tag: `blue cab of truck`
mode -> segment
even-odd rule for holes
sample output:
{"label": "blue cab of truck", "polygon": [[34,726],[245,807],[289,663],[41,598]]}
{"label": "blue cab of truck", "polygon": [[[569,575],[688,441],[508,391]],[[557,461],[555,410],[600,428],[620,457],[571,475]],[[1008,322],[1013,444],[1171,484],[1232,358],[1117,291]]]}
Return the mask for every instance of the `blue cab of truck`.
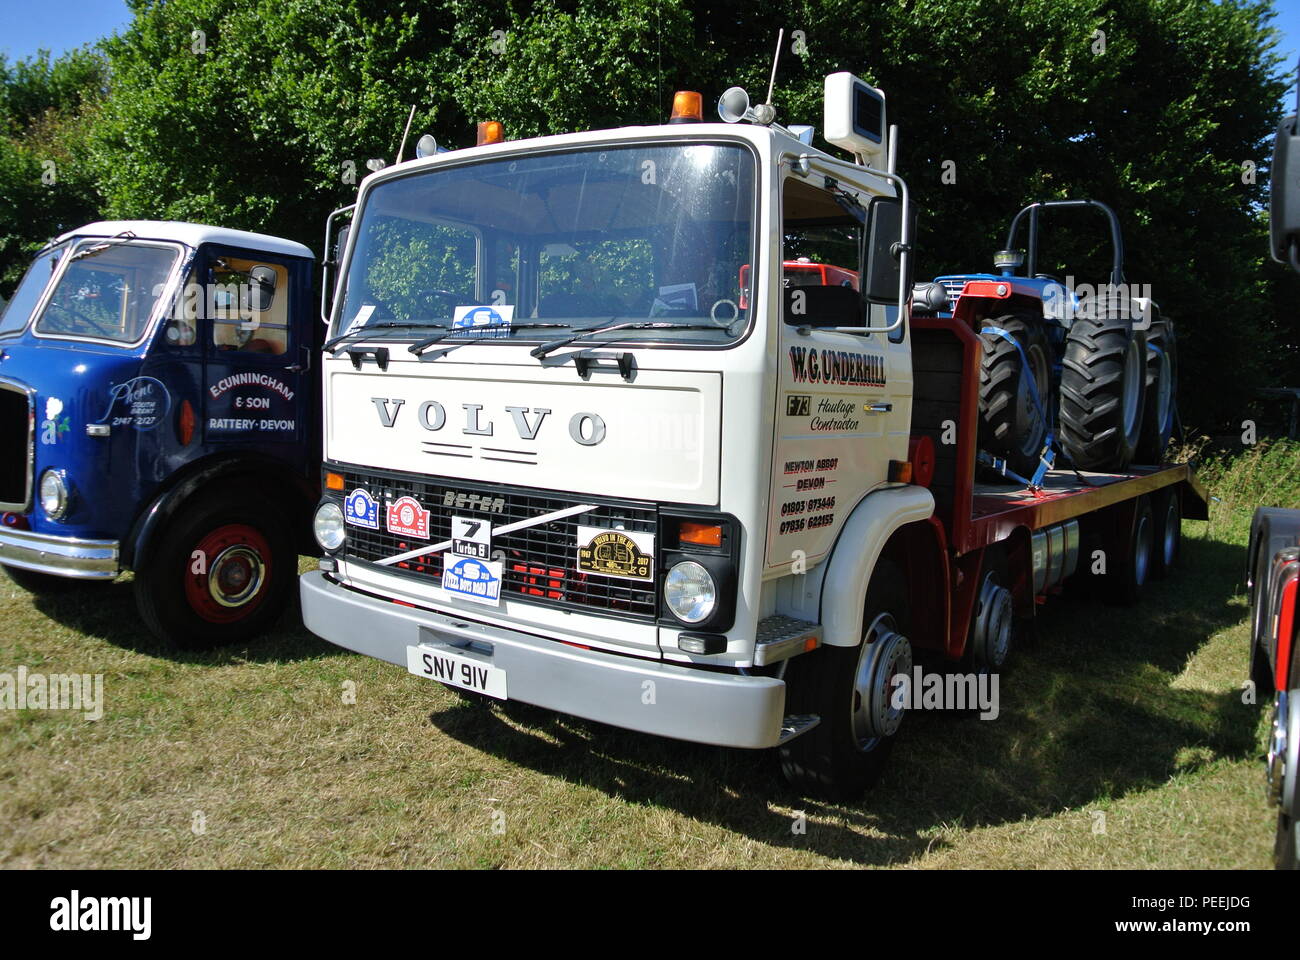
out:
{"label": "blue cab of truck", "polygon": [[322,328],[310,308],[314,256],[301,244],[264,235],[180,222],[116,221],[91,224],[56,238],[38,253],[0,315],[0,565],[15,583],[38,594],[134,572],[136,601],[144,623],[158,638],[180,647],[204,647],[248,638],[271,626],[293,594],[299,550],[310,541],[309,511],[319,496],[319,393],[311,359],[319,351]]}

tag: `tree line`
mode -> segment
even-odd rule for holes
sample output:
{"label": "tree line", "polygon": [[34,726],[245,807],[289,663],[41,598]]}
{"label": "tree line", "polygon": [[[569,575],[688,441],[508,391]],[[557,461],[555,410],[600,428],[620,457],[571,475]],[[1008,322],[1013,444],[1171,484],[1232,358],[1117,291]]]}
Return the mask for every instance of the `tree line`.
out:
{"label": "tree line", "polygon": [[[1288,79],[1278,54],[1271,2],[1256,0],[824,0],[768,8],[753,3],[670,0],[474,0],[129,0],[133,18],[121,34],[60,56],[0,62],[0,295],[10,294],[33,250],[62,230],[99,218],[185,219],[282,235],[320,249],[324,215],[351,200],[372,159],[390,163],[413,104],[412,142],[427,131],[448,147],[472,144],[477,120],[502,120],[510,137],[664,121],[674,89],[700,89],[709,105],[728,85],[743,84],[757,101],[765,94],[778,27],[786,30],[774,99],[780,122],[821,124],[822,77],[848,69],[886,89],[890,121],[900,125],[899,166],[921,208],[917,276],[990,269],[1013,212],[1030,200],[1091,196],[1118,209],[1125,229],[1128,280],[1151,286],[1155,299],[1179,325],[1183,420],[1207,431],[1239,421],[1257,385],[1300,385],[1294,318],[1300,282],[1266,259],[1268,156]],[[1054,219],[1039,269],[1094,283],[1105,280],[1108,238],[1103,222],[1080,215]]]}

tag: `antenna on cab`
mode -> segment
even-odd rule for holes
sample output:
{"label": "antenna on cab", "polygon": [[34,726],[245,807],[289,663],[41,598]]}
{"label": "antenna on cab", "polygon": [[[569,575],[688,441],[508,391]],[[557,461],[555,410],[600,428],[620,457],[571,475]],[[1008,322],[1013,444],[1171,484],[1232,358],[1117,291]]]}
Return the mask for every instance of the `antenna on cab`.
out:
{"label": "antenna on cab", "polygon": [[416,108],[415,103],[411,107],[399,147],[395,163],[401,164],[405,146]]}

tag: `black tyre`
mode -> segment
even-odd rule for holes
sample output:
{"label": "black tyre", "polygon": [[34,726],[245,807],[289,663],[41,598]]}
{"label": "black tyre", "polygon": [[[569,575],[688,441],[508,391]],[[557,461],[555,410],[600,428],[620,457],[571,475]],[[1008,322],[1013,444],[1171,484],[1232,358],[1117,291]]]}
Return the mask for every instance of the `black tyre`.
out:
{"label": "black tyre", "polygon": [[1120,542],[1114,545],[1117,556],[1108,565],[1106,581],[1108,589],[1107,599],[1112,603],[1131,604],[1138,600],[1151,575],[1153,554],[1155,549],[1155,518],[1150,497],[1144,495],[1138,498],[1131,528],[1126,535],[1119,538]]}
{"label": "black tyre", "polygon": [[37,596],[47,596],[67,593],[88,584],[99,583],[104,581],[90,581],[58,576],[6,565],[2,565],[5,573],[15,584],[24,590]]}
{"label": "black tyre", "polygon": [[1155,522],[1151,574],[1155,578],[1162,579],[1170,575],[1177,564],[1181,549],[1181,502],[1177,489],[1168,488],[1154,500],[1153,512]]}
{"label": "black tyre", "polygon": [[[981,334],[980,407],[979,446],[996,457],[1004,459],[1012,470],[1024,477],[1031,477],[1038,464],[1048,426],[1047,420],[1052,402],[1050,349],[1040,320],[1026,315],[1010,315],[983,321]],[[1002,328],[1015,339],[1016,345],[987,329]],[[1026,373],[1026,359],[1033,376],[1034,390]],[[1036,389],[1038,403],[1033,402]]]}
{"label": "black tyre", "polygon": [[1146,345],[1143,331],[1134,330],[1131,320],[1108,317],[1076,317],[1066,338],[1060,386],[1060,437],[1062,449],[1077,468],[1088,470],[1123,470],[1133,461],[1141,432],[1146,380]]}
{"label": "black tyre", "polygon": [[152,634],[177,648],[202,649],[248,640],[267,630],[281,614],[297,576],[297,556],[290,532],[275,504],[242,498],[224,497],[197,501],[181,509],[144,565],[136,571],[135,596],[140,615]]}
{"label": "black tyre", "polygon": [[787,670],[787,714],[815,714],[821,718],[819,725],[779,749],[782,771],[787,780],[804,794],[842,801],[855,799],[877,780],[896,740],[904,709],[894,707],[894,675],[912,676],[912,650],[906,635],[910,623],[905,582],[897,566],[882,560],[871,578],[864,607],[863,642],[855,647],[826,647],[792,659]]}
{"label": "black tyre", "polygon": [[1162,464],[1175,430],[1177,382],[1177,359],[1175,333],[1172,320],[1155,320],[1146,334],[1147,344],[1147,379],[1143,411],[1141,435],[1135,457],[1136,461],[1143,464]]}
{"label": "black tyre", "polygon": [[1293,870],[1300,869],[1300,863],[1297,858],[1297,847],[1298,843],[1297,832],[1300,827],[1295,818],[1290,817],[1284,812],[1279,812],[1276,827],[1274,854],[1275,868],[1279,870]]}

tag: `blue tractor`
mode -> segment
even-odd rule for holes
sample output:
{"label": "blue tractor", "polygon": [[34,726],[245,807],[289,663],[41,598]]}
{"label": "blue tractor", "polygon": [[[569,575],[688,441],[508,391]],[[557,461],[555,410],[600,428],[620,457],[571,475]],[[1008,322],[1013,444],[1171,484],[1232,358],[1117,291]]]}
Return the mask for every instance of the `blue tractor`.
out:
{"label": "blue tractor", "polygon": [[[984,343],[979,385],[981,461],[990,472],[1032,485],[1059,456],[1078,470],[1123,471],[1133,464],[1161,464],[1177,426],[1176,396],[1177,368],[1174,327],[1150,298],[1148,287],[1136,288],[1125,281],[1123,241],[1117,215],[1108,205],[1094,200],[1064,200],[1032,203],[1018,212],[1011,222],[1005,248],[995,255],[996,274],[949,275],[936,278],[948,291],[951,313],[960,313],[962,292],[972,280],[979,284],[979,307],[970,317]],[[1113,260],[1108,281],[1096,286],[1039,272],[1040,217],[1044,211],[1090,209],[1103,213],[1109,224]],[[1027,223],[1027,252],[1017,247],[1021,225]]]}

